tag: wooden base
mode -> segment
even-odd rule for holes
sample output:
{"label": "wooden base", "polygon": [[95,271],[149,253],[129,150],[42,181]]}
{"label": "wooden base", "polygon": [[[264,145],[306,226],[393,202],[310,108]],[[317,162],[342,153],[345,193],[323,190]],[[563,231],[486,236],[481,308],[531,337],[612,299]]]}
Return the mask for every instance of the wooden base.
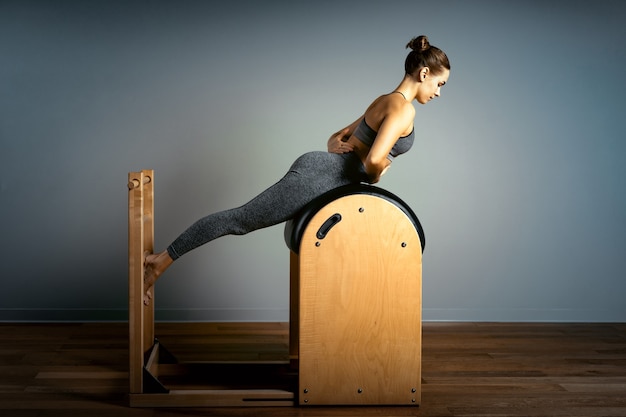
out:
{"label": "wooden base", "polygon": [[178,363],[174,357],[156,341],[143,368],[143,392],[129,394],[129,403],[131,407],[239,407],[294,406],[295,375],[291,370],[288,362],[273,361],[263,362],[206,362]]}
{"label": "wooden base", "polygon": [[163,349],[157,341],[143,371],[144,392],[129,394],[129,403],[131,407],[265,407],[294,406],[295,376],[290,370],[288,362],[213,362],[169,363],[172,358],[166,353],[167,361],[158,363],[151,358],[163,355]]}

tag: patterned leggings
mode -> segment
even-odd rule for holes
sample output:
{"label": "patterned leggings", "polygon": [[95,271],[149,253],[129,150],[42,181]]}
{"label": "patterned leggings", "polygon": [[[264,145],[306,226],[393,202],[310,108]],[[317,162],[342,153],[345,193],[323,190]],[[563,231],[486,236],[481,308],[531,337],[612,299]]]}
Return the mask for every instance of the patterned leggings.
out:
{"label": "patterned leggings", "polygon": [[368,182],[361,160],[353,153],[339,154],[317,151],[304,154],[297,159],[283,178],[244,205],[239,207],[214,213],[202,218],[193,224],[167,247],[170,257],[175,260],[186,253],[217,238],[227,235],[243,235],[252,231],[282,223],[292,218],[309,202],[326,192],[338,187],[352,183]]}

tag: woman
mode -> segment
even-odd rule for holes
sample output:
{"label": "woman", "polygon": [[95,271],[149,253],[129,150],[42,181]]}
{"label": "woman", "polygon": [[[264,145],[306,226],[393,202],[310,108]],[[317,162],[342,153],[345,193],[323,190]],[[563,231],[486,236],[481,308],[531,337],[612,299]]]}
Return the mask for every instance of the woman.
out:
{"label": "woman", "polygon": [[144,279],[146,290],[144,301],[147,305],[151,299],[151,288],[159,277],[174,261],[187,252],[219,237],[230,234],[240,235],[289,220],[306,204],[327,191],[351,183],[366,182],[372,184],[377,183],[395,157],[408,151],[414,140],[413,121],[416,113],[411,101],[416,100],[423,105],[440,95],[440,89],[448,80],[450,69],[449,61],[445,53],[438,48],[430,45],[426,36],[420,36],[408,42],[407,47],[412,49],[405,61],[405,76],[398,86],[391,92],[375,99],[362,116],[348,126],[333,134],[327,142],[328,152],[310,152],[299,157],[281,180],[241,207],[215,213],[200,219],[179,236],[167,249],[159,254],[146,254]]}

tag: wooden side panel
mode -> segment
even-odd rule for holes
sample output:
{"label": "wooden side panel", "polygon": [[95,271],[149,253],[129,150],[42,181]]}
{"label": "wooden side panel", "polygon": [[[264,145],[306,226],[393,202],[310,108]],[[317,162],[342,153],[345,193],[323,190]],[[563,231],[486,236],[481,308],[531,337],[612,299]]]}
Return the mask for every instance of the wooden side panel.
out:
{"label": "wooden side panel", "polygon": [[289,357],[291,362],[294,367],[297,367],[299,351],[299,300],[299,293],[300,295],[299,283],[300,279],[299,274],[300,265],[299,260],[300,260],[299,255],[290,250],[290,311],[289,334]]}
{"label": "wooden side panel", "polygon": [[141,393],[143,385],[143,361],[144,353],[143,328],[144,324],[142,296],[143,292],[143,267],[142,256],[144,236],[143,208],[144,204],[142,188],[144,175],[140,172],[130,172],[128,176],[128,186],[129,190],[128,205],[128,258],[129,274],[128,278],[129,284],[129,367],[130,393]]}
{"label": "wooden side panel", "polygon": [[[300,299],[299,404],[363,404],[416,405],[420,403],[421,357],[421,248],[418,234],[405,214],[393,204],[381,198],[365,195],[350,195],[339,199],[322,209],[310,222],[302,240],[300,252]],[[332,227],[322,240],[315,235],[322,225],[335,214],[341,214],[341,220]]]}
{"label": "wooden side panel", "polygon": [[154,300],[148,307],[143,304],[144,287],[143,283],[144,269],[143,260],[145,251],[153,252],[154,242],[154,224],[153,220],[154,202],[154,182],[152,169],[138,172],[129,172],[128,177],[128,236],[129,298],[129,376],[131,393],[143,393],[143,375],[144,355],[152,346],[154,338]]}

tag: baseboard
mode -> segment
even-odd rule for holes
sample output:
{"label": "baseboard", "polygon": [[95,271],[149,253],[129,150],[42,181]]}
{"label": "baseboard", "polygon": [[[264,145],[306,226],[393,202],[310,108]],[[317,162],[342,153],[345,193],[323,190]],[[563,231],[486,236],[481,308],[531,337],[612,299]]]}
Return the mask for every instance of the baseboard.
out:
{"label": "baseboard", "polygon": [[[448,309],[436,308],[423,308],[423,322],[605,322],[626,322],[626,311],[621,311],[594,309],[474,309],[452,308]],[[155,314],[156,321],[169,322],[287,322],[289,318],[289,309],[161,309],[157,308]],[[8,309],[0,309],[0,322],[124,322],[128,320],[128,309]]]}
{"label": "baseboard", "polygon": [[[161,309],[157,308],[155,312],[155,321],[172,322],[284,322],[289,320],[289,309]],[[11,309],[0,309],[0,322],[107,322],[128,321],[128,309]]]}
{"label": "baseboard", "polygon": [[556,308],[516,308],[498,309],[482,308],[478,309],[468,308],[423,308],[423,321],[475,322],[621,322],[626,322],[626,310],[618,311],[606,309],[578,309]]}
{"label": "baseboard", "polygon": [[4,308],[0,310],[0,322],[95,322],[93,321],[105,322],[128,321],[128,309],[81,309],[77,308],[69,309],[45,309],[33,308],[29,309],[23,308],[18,308],[10,309]]}

